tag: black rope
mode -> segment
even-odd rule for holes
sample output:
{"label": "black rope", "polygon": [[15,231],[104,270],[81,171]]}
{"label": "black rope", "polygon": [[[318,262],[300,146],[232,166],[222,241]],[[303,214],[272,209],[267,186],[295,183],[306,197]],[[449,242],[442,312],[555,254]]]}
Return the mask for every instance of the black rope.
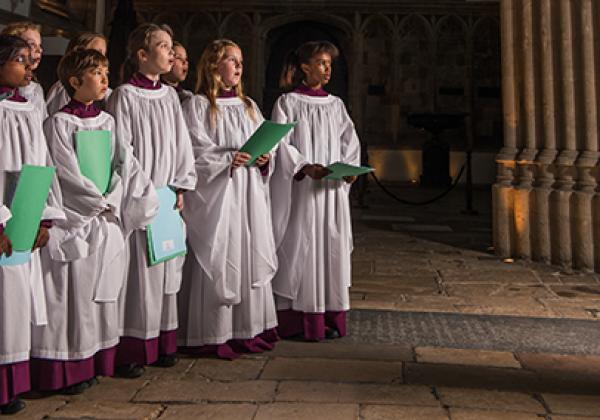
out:
{"label": "black rope", "polygon": [[415,202],[403,199],[398,197],[384,186],[377,177],[374,172],[369,173],[373,178],[378,186],[389,196],[395,200],[403,204],[409,205],[413,205],[417,206],[426,205],[434,202],[444,197],[457,186],[460,179],[464,171],[466,163],[463,163],[462,167],[454,180],[450,186],[446,190],[434,197],[425,201],[419,202]]}

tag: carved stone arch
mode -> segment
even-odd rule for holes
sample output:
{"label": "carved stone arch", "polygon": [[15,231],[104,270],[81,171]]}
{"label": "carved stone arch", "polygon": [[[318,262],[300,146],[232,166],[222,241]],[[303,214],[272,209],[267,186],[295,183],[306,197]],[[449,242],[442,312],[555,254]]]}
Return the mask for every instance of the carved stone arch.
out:
{"label": "carved stone arch", "polygon": [[466,76],[467,64],[466,57],[468,53],[466,47],[468,28],[465,21],[456,15],[448,15],[440,19],[436,25],[435,76],[436,112],[454,112],[467,111],[467,102],[465,98],[466,86]]}
{"label": "carved stone arch", "polygon": [[434,39],[435,35],[435,31],[430,21],[424,16],[420,14],[413,13],[403,17],[400,21],[397,26],[397,33],[400,39],[404,38],[411,35],[415,30],[419,31],[420,30],[427,34],[430,39]]}
{"label": "carved stone arch", "polygon": [[238,44],[240,47],[244,56],[245,61],[248,62],[251,55],[251,51],[253,46],[253,40],[252,35],[254,31],[254,26],[251,17],[246,14],[239,12],[233,12],[223,18],[219,29],[220,37],[230,39]]}
{"label": "carved stone arch", "polygon": [[381,13],[377,13],[367,17],[362,23],[359,30],[363,33],[375,22],[379,21],[384,23],[384,24],[392,35],[394,32],[394,24],[392,20],[387,16]]}
{"label": "carved stone arch", "polygon": [[183,30],[184,34],[183,38],[183,42],[188,54],[189,66],[190,71],[185,86],[192,90],[195,88],[196,76],[196,65],[203,51],[209,43],[219,37],[219,32],[218,25],[214,17],[206,13],[196,13],[189,18],[185,24]]}
{"label": "carved stone arch", "polygon": [[183,29],[183,23],[180,16],[176,13],[172,12],[164,12],[156,15],[152,18],[152,22],[158,24],[166,24],[172,29],[173,33],[173,39],[181,42],[183,34],[182,27]]}
{"label": "carved stone arch", "polygon": [[341,31],[349,40],[353,34],[353,27],[351,22],[341,17],[325,13],[307,12],[301,12],[281,15],[264,20],[260,26],[260,36],[266,38],[273,29],[297,22],[308,21],[332,26]]}

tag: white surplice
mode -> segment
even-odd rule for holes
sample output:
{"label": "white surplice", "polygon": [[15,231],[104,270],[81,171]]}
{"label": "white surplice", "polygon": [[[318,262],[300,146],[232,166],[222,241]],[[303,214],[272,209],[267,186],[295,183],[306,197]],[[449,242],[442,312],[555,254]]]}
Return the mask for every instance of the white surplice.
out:
{"label": "white surplice", "polygon": [[42,253],[47,307],[49,316],[47,325],[33,328],[31,357],[58,360],[79,360],[91,357],[98,351],[115,346],[119,340],[119,311],[117,299],[125,277],[126,262],[125,243],[120,223],[123,193],[122,168],[129,163],[122,161],[128,154],[115,137],[111,135],[111,150],[110,163],[113,170],[108,191],[104,196],[91,180],[81,174],[78,162],[76,139],[76,133],[82,131],[107,130],[114,134],[115,126],[112,116],[104,112],[95,117],[83,119],[65,112],[59,112],[45,121],[44,129],[51,155],[56,166],[67,220],[56,225],[53,229],[47,252]]}
{"label": "white surplice", "polygon": [[[58,80],[50,88],[46,97],[46,102],[47,112],[49,116],[53,115],[63,108],[66,105],[70,102],[71,98],[66,90],[60,80]],[[108,99],[113,89],[108,88],[104,98],[101,102],[103,106]]]}
{"label": "white surplice", "polygon": [[[155,187],[160,188],[168,186],[174,189],[193,190],[196,184],[196,177],[193,152],[187,128],[183,116],[179,99],[174,89],[164,85],[156,90],[143,89],[129,84],[123,84],[113,91],[107,103],[107,109],[116,119],[116,136],[123,142],[132,146],[133,152],[145,174],[149,177]],[[180,289],[183,257],[179,257],[154,266],[149,266],[146,231],[136,226],[128,226],[127,220],[124,220],[126,233],[132,230],[129,240],[129,273],[125,289],[121,299],[124,320],[122,335],[142,339],[151,339],[159,336],[160,331],[172,331],[178,327],[176,294]],[[140,205],[138,210],[143,211],[145,207]]]}
{"label": "white surplice", "polygon": [[183,212],[188,228],[188,240],[191,250],[187,257],[182,288],[179,298],[181,328],[178,332],[178,345],[199,346],[210,344],[221,344],[232,338],[247,339],[276,326],[276,315],[271,285],[271,280],[277,268],[277,261],[270,214],[269,180],[273,169],[273,161],[269,165],[268,173],[262,174],[257,166],[230,169],[233,157],[264,119],[255,103],[256,121],[252,120],[246,111],[245,105],[238,97],[217,99],[218,111],[216,119],[212,121],[209,103],[205,96],[197,95],[184,103],[184,111],[193,143],[198,179],[196,190],[186,196],[186,206]]}
{"label": "white surplice", "polygon": [[38,83],[32,80],[27,86],[19,88],[19,93],[34,105],[35,110],[41,113],[43,121],[48,115],[46,105],[44,97],[44,92],[42,86]]}
{"label": "white surplice", "polygon": [[[0,364],[8,364],[28,360],[30,355],[31,340],[30,325],[43,325],[47,323],[47,316],[40,258],[40,250],[32,252],[30,263],[14,266],[0,266]],[[5,185],[8,173],[21,171],[23,164],[46,166],[53,166],[46,144],[43,132],[41,114],[32,102],[15,102],[3,99],[0,103],[0,122],[2,129],[2,136],[0,142],[0,185]],[[57,182],[54,182],[42,216],[46,220],[61,220],[65,217],[61,207],[60,191]]]}
{"label": "white surplice", "polygon": [[331,180],[313,180],[307,177],[299,181],[292,179],[303,161],[325,165],[340,161],[354,165],[360,165],[360,145],[352,122],[341,99],[332,95],[316,97],[289,92],[279,97],[273,109],[272,120],[282,123],[299,122],[280,149],[275,171],[271,183],[271,193],[273,208],[274,231],[278,249],[279,269],[273,281],[273,288],[276,295],[278,309],[289,309],[310,313],[322,313],[326,311],[344,311],[349,309],[349,289],[351,282],[352,229],[349,199],[350,185],[343,181]]}

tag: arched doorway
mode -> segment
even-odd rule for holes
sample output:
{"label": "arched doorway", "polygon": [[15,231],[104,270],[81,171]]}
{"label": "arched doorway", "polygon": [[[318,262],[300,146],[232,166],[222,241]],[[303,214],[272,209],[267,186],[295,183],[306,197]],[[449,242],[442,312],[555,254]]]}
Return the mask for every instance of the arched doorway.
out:
{"label": "arched doorway", "polygon": [[325,40],[332,42],[340,51],[340,55],[333,65],[332,78],[326,89],[331,93],[342,98],[346,103],[348,96],[348,67],[344,45],[347,43],[343,32],[335,27],[312,21],[297,21],[276,28],[268,32],[266,43],[266,56],[267,62],[265,78],[265,85],[263,99],[263,110],[266,116],[270,116],[273,105],[282,91],[279,87],[280,74],[286,57],[288,53],[303,43],[308,41]]}

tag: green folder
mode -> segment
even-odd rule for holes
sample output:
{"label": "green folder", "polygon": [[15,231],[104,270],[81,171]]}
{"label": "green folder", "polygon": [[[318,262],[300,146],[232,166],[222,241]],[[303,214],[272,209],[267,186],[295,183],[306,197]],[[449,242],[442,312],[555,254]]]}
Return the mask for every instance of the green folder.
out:
{"label": "green folder", "polygon": [[357,166],[346,164],[341,162],[336,162],[326,167],[332,172],[324,178],[326,179],[335,180],[340,180],[348,176],[357,176],[365,174],[374,171],[374,168],[362,166]]}
{"label": "green folder", "polygon": [[11,98],[13,96],[13,92],[9,92],[11,91],[0,94],[0,101]]}
{"label": "green folder", "polygon": [[246,164],[247,167],[253,165],[257,158],[264,154],[269,153],[280,140],[294,127],[296,123],[285,124],[281,124],[266,120],[261,125],[252,135],[239,151],[251,154],[251,159]]}
{"label": "green folder", "polygon": [[32,248],[38,233],[40,221],[43,213],[55,172],[55,168],[41,166],[23,165],[20,174],[12,202],[10,206],[12,217],[7,223],[4,233],[8,236],[12,243],[14,251],[27,251]]}
{"label": "green folder", "polygon": [[176,197],[176,193],[168,187],[157,188],[159,200],[159,212],[152,222],[146,227],[149,264],[152,266],[186,254],[187,250],[184,232],[185,228],[179,210],[175,209]]}
{"label": "green folder", "polygon": [[97,130],[93,131],[79,131],[75,133],[77,157],[81,173],[95,184],[99,191],[104,195],[108,190],[110,183],[112,171],[111,156],[111,132],[107,130]]}

